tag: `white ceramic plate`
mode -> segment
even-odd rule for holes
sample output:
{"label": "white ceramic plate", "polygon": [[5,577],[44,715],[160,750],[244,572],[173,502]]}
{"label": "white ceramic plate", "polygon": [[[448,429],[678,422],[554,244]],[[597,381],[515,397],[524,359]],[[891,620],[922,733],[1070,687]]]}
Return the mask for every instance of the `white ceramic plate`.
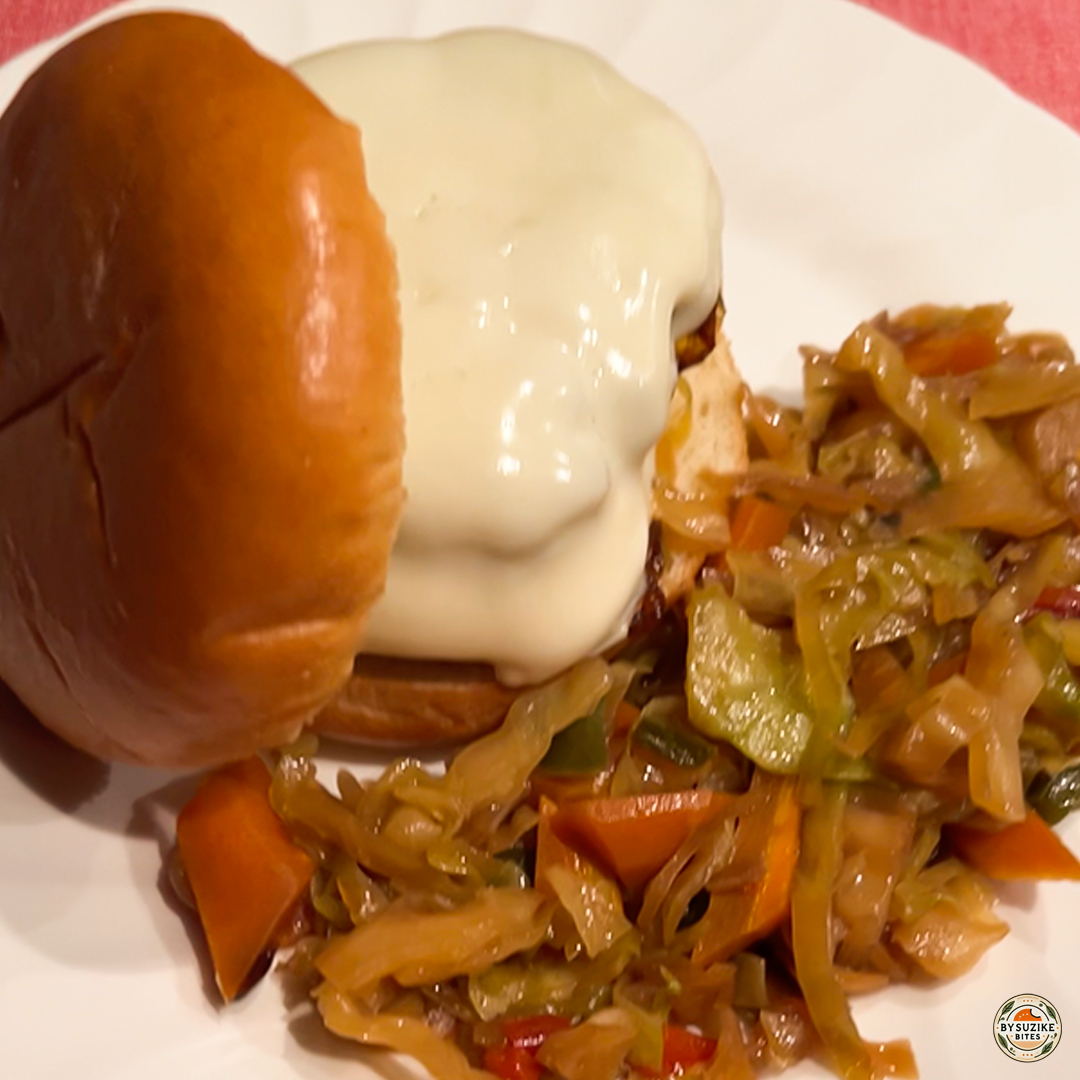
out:
{"label": "white ceramic plate", "polygon": [[[959,302],[1006,299],[1016,304],[1015,327],[1060,329],[1080,343],[1080,139],[970,64],[842,0],[615,0],[606,3],[403,0],[206,0],[169,6],[215,12],[282,61],[342,41],[373,36],[430,34],[467,24],[509,24],[572,39],[596,48],[634,80],[663,97],[697,127],[716,165],[727,199],[725,296],[734,351],[748,379],[758,388],[798,389],[797,343],[836,344],[862,316],[920,301]],[[162,849],[170,842],[170,813],[191,789],[191,778],[96,764],[51,740],[0,691],[0,1074],[20,1079],[77,1076],[82,1080],[268,1080],[365,1075],[357,1061],[385,1061],[327,1041],[310,1023],[289,1026],[274,979],[225,1013],[213,1006],[188,931],[161,886]],[[1039,1066],[1040,1080],[1080,1075],[1080,887],[1049,885],[1010,891],[1005,909],[1014,932],[965,979],[936,990],[896,988],[858,1005],[858,1019],[867,1038],[911,1037],[925,1078],[1012,1076],[1015,1069],[992,1044],[991,1024],[998,1005],[1019,992],[1041,993],[1057,1005],[1063,1018],[1063,1045]],[[45,45],[0,68],[0,105],[54,46]],[[1080,820],[1063,831],[1080,848]],[[792,1078],[822,1075],[806,1064]]]}

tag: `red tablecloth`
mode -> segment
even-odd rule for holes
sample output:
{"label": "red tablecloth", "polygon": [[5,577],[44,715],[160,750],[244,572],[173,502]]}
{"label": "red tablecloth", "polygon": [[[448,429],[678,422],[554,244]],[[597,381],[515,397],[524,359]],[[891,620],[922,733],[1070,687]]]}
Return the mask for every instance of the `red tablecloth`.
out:
{"label": "red tablecloth", "polygon": [[[852,0],[893,17],[920,32],[949,45],[987,67],[1023,95],[1080,129],[1080,0]],[[0,0],[0,61],[46,37],[59,32],[108,5],[112,0]]]}

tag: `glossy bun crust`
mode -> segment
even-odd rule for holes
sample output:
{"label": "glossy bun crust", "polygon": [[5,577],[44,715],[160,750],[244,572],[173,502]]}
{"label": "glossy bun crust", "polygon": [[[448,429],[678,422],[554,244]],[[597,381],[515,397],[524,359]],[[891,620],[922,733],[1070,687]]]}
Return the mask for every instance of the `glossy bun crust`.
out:
{"label": "glossy bun crust", "polygon": [[67,45],[27,80],[0,123],[0,675],[43,722],[70,742],[104,758],[171,766],[206,765],[291,739],[348,678],[368,610],[380,593],[401,507],[403,434],[396,272],[381,213],[367,191],[358,132],[336,118],[296,79],[213,19],[157,13],[110,22]]}

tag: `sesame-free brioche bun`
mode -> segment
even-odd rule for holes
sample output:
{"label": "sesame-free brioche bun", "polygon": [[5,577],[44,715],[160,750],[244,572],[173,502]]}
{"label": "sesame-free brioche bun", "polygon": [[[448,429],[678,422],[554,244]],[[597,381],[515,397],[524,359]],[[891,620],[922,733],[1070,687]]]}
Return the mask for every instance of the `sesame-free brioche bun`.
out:
{"label": "sesame-free brioche bun", "polygon": [[179,14],[152,14],[106,23],[58,51],[26,82],[0,121],[0,675],[38,718],[63,738],[103,758],[166,766],[206,765],[290,740],[346,681],[362,641],[366,614],[381,592],[402,503],[403,428],[396,270],[382,215],[367,189],[358,130],[334,117],[298,80],[215,20]]}

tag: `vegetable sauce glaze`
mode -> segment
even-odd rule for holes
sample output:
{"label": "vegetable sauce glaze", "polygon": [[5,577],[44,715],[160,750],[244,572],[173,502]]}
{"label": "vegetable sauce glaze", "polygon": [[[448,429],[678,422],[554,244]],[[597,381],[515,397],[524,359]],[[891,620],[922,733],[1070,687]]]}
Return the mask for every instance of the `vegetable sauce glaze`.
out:
{"label": "vegetable sauce glaze", "polygon": [[623,635],[640,594],[648,538],[651,450],[663,430],[675,379],[673,339],[704,321],[719,293],[721,204],[718,183],[696,135],[664,105],[628,83],[604,61],[576,47],[512,31],[464,31],[428,42],[366,42],[301,60],[294,69],[331,107],[361,129],[371,188],[386,214],[400,269],[407,448],[404,465],[408,501],[384,596],[372,614],[366,648],[385,655],[489,661],[505,683],[536,682]]}

